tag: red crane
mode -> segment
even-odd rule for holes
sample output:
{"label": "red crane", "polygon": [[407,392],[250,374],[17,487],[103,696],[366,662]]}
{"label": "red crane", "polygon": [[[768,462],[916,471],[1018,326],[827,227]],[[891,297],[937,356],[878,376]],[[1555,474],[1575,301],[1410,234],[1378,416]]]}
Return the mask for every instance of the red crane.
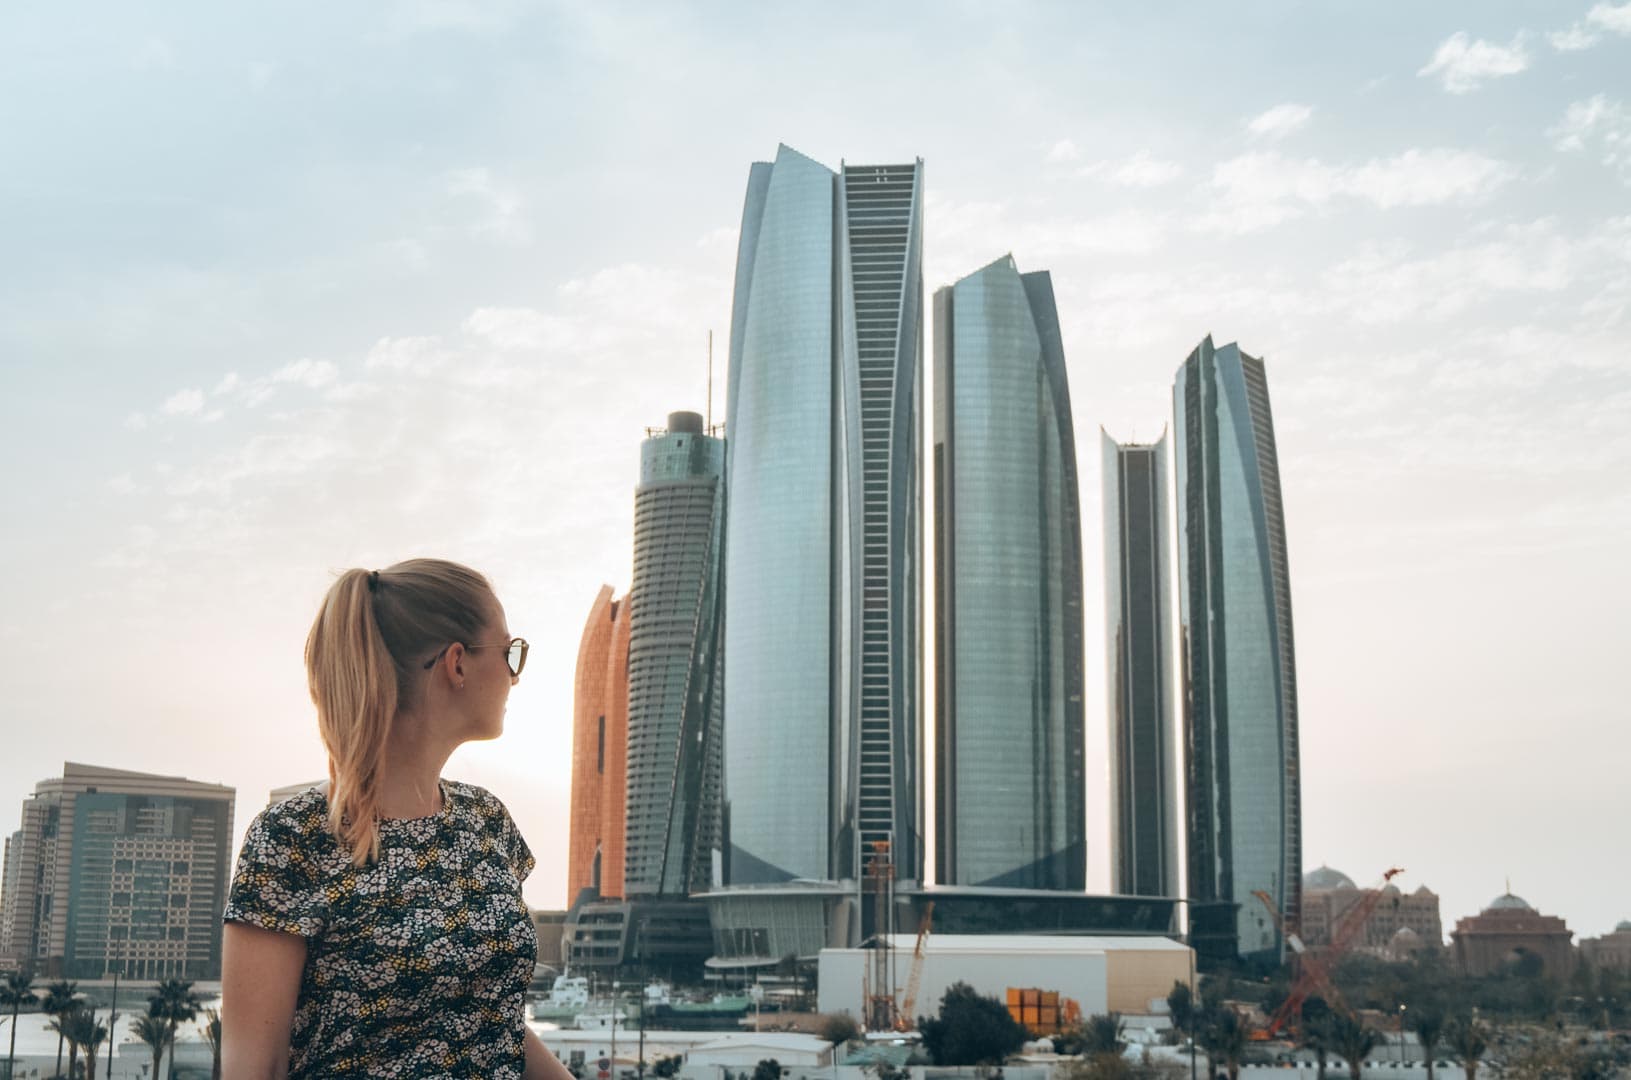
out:
{"label": "red crane", "polygon": [[1364,892],[1359,900],[1345,911],[1332,930],[1331,942],[1320,957],[1306,951],[1295,933],[1288,931],[1281,921],[1272,898],[1265,892],[1257,891],[1253,894],[1267,907],[1277,927],[1298,956],[1299,972],[1291,987],[1287,997],[1257,1038],[1270,1039],[1300,1016],[1301,1007],[1316,989],[1324,991],[1329,1005],[1349,1011],[1339,992],[1331,981],[1329,973],[1363,930],[1370,916],[1385,894],[1386,885],[1396,876],[1404,872],[1402,868],[1391,868],[1384,873],[1378,886]]}

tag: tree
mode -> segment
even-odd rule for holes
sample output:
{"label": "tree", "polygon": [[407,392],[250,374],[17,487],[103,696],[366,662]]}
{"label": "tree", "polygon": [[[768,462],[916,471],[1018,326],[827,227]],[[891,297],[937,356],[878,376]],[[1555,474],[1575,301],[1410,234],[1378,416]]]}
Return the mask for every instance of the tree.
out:
{"label": "tree", "polygon": [[212,1080],[221,1080],[221,1023],[219,1011],[215,1009],[206,1009],[205,1013],[206,1021],[202,1028],[204,1034],[211,1048],[212,1054]]}
{"label": "tree", "polygon": [[22,1006],[26,1004],[34,1004],[38,999],[32,988],[33,984],[32,974],[25,970],[8,974],[2,987],[0,985],[0,1007],[9,1007],[11,1011],[10,1045],[7,1062],[7,1077],[13,1076],[15,1068],[15,1050],[17,1018]]}
{"label": "tree", "polygon": [[138,1040],[148,1046],[151,1052],[153,1065],[151,1075],[155,1080],[158,1076],[163,1055],[169,1034],[168,1022],[159,1017],[149,1014],[134,1017],[131,1024],[131,1030]]}
{"label": "tree", "polygon": [[1119,1055],[1126,1045],[1123,1039],[1123,1025],[1119,1014],[1113,1012],[1106,1015],[1096,1015],[1086,1018],[1080,1026],[1081,1052],[1089,1056],[1106,1055]]}
{"label": "tree", "polygon": [[1246,1029],[1239,1015],[1231,1008],[1221,1007],[1209,1015],[1198,1037],[1199,1044],[1207,1054],[1209,1063],[1223,1063],[1230,1080],[1238,1080],[1240,1066],[1246,1049]]}
{"label": "tree", "polygon": [[1321,997],[1313,996],[1306,1000],[1301,1008],[1301,1021],[1298,1031],[1298,1041],[1301,1046],[1314,1054],[1317,1066],[1317,1080],[1325,1080],[1329,1052],[1332,1048],[1332,1011]]}
{"label": "tree", "polygon": [[1444,1011],[1435,1001],[1427,1001],[1408,1011],[1409,1026],[1416,1034],[1426,1060],[1427,1080],[1433,1080],[1434,1072],[1434,1054],[1443,1034],[1446,1018]]}
{"label": "tree", "polygon": [[941,1001],[938,1018],[920,1018],[919,1029],[924,1047],[935,1064],[945,1066],[974,1065],[999,1065],[1022,1046],[1026,1037],[1026,1031],[995,998],[980,995],[966,983],[958,982],[947,990]]}
{"label": "tree", "polygon": [[1336,1013],[1331,1021],[1332,1033],[1332,1048],[1347,1061],[1351,1080],[1361,1080],[1361,1073],[1365,1060],[1381,1041],[1379,1033],[1346,1014]]}
{"label": "tree", "polygon": [[191,981],[172,979],[161,980],[153,995],[149,997],[148,1014],[166,1022],[170,1055],[169,1076],[174,1077],[174,1044],[178,1027],[182,1023],[191,1021],[197,1016],[201,1001],[191,988]]}
{"label": "tree", "polygon": [[1464,1016],[1458,1016],[1447,1024],[1444,1033],[1444,1040],[1451,1053],[1463,1066],[1466,1080],[1476,1080],[1478,1066],[1489,1045],[1489,1029],[1477,1020]]}
{"label": "tree", "polygon": [[657,1058],[653,1066],[653,1074],[661,1080],[671,1080],[677,1074],[683,1063],[682,1057],[678,1055],[671,1055]]}
{"label": "tree", "polygon": [[820,1036],[834,1046],[846,1044],[860,1037],[861,1033],[859,1025],[855,1018],[848,1013],[835,1013],[821,1016],[818,1026]]}
{"label": "tree", "polygon": [[84,1051],[86,1062],[85,1075],[88,1079],[94,1077],[97,1049],[102,1041],[109,1036],[108,1028],[96,1021],[93,1008],[82,1005],[62,1017],[59,1029],[68,1042],[70,1052],[69,1073],[70,1078],[75,1074],[79,1052]]}
{"label": "tree", "polygon": [[756,1065],[752,1074],[752,1080],[781,1080],[782,1068],[777,1059],[761,1059]]}
{"label": "tree", "polygon": [[41,1011],[53,1017],[56,1023],[50,1028],[59,1032],[59,1041],[55,1073],[60,1076],[64,1037],[60,1029],[60,1022],[77,1004],[77,982],[63,980],[48,985]]}
{"label": "tree", "polygon": [[1172,990],[1167,996],[1166,1000],[1171,1018],[1175,1027],[1192,1037],[1192,1029],[1194,1009],[1194,1001],[1189,986],[1182,982],[1175,982]]}

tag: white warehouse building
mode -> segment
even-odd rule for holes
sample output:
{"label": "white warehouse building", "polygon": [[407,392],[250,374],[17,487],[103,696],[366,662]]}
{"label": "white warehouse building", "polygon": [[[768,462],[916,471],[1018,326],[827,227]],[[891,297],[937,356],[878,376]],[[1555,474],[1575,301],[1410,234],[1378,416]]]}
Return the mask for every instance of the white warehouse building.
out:
{"label": "white warehouse building", "polygon": [[[1076,1002],[1084,1016],[1113,1012],[1141,1014],[1149,1011],[1151,1001],[1165,998],[1176,982],[1187,983],[1192,977],[1193,953],[1188,946],[1169,938],[1152,936],[989,935],[930,935],[925,940],[917,998],[910,1008],[914,1016],[934,1015],[946,990],[962,981],[980,993],[1006,1002],[1008,989],[1037,989],[1053,991]],[[872,949],[829,949],[819,953],[818,1009],[823,1013],[847,1012],[858,1018],[864,1016],[865,985],[871,974]],[[910,935],[891,935],[897,1002],[906,993],[917,938]]]}

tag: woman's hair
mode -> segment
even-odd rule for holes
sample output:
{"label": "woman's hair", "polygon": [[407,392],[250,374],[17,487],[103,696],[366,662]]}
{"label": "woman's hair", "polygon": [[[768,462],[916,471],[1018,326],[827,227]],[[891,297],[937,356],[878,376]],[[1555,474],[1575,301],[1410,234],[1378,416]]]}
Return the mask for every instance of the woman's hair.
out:
{"label": "woman's hair", "polygon": [[378,849],[377,817],[384,747],[399,706],[411,706],[428,661],[453,642],[471,643],[495,614],[496,600],[487,578],[464,566],[443,560],[414,558],[375,572],[355,568],[342,573],[326,595],[306,642],[305,657],[310,691],[317,710],[320,733],[328,753],[330,778],[328,827],[360,866],[374,860]]}

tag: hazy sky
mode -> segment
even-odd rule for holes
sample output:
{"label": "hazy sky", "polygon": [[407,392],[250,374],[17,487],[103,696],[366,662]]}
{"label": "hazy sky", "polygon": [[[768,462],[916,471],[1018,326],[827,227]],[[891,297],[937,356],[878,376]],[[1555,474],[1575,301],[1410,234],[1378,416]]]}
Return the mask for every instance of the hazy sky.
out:
{"label": "hazy sky", "polygon": [[1172,373],[1206,332],[1267,359],[1285,496],[1301,694],[1306,866],[1329,862],[1366,885],[1392,864],[1443,894],[1446,928],[1511,887],[1585,936],[1631,916],[1631,863],[1624,859],[1631,710],[1623,686],[1631,571],[1631,2],[1047,4],[532,4],[425,0],[391,3],[10,5],[0,21],[0,437],[13,472],[0,547],[1,827],[35,784],[72,759],[235,784],[240,832],[272,787],[324,772],[299,651],[331,571],[438,553],[489,571],[533,653],[500,742],[463,749],[449,770],[505,797],[540,861],[528,899],[563,904],[572,668],[584,618],[601,582],[627,588],[639,440],[672,409],[704,407],[708,329],[723,378],[736,235],[749,164],[787,143],[827,164],[925,159],[925,278],[931,291],[1004,253],[1055,276],[1074,400],[1087,543],[1091,886],[1109,883],[1098,430],[1151,439],[1169,422]]}

